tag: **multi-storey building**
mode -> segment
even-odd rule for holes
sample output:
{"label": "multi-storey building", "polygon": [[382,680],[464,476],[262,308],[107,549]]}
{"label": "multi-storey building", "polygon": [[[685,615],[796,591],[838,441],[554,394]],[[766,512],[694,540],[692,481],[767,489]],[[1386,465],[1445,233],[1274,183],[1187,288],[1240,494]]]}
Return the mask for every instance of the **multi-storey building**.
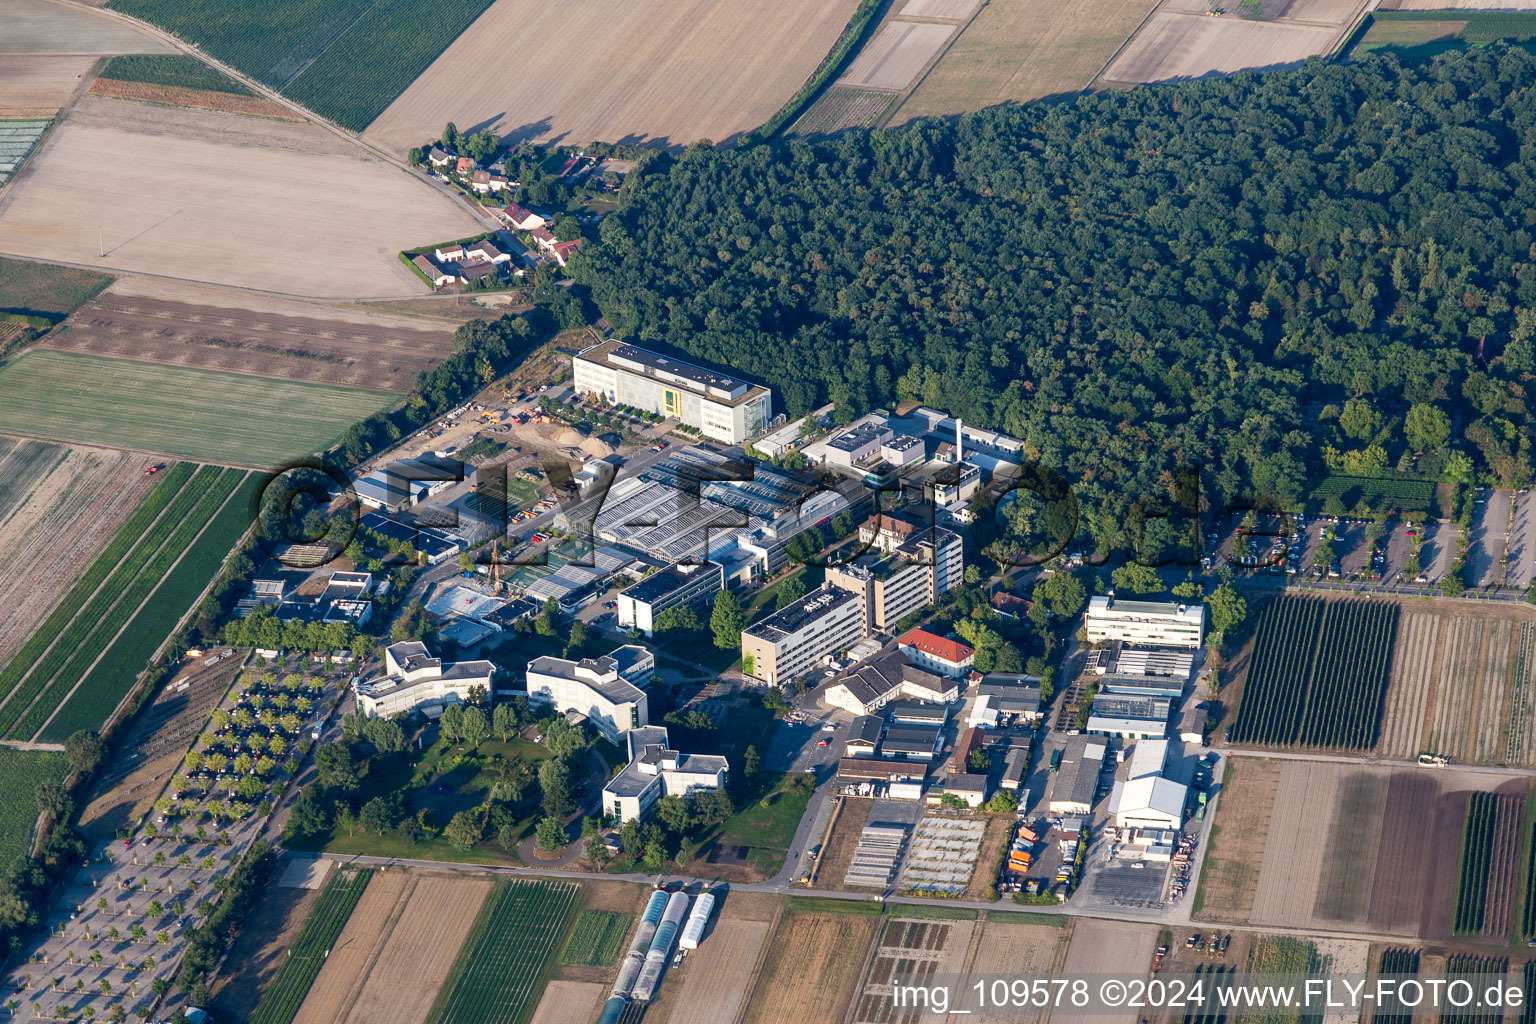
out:
{"label": "multi-storey building", "polygon": [[640,629],[647,637],[653,634],[656,618],[670,608],[698,607],[710,599],[712,595],[724,588],[724,573],[721,565],[710,562],[701,564],[678,564],[662,569],[620,592],[616,609],[618,625],[628,629]]}
{"label": "multi-storey building", "polygon": [[658,725],[631,730],[624,736],[629,759],[627,765],[605,785],[602,795],[604,813],[615,817],[619,823],[642,819],[662,796],[683,796],[700,789],[715,790],[727,785],[728,761],[724,756],[681,753],[671,748],[666,729]]}
{"label": "multi-storey building", "polygon": [[836,655],[859,641],[864,634],[864,601],[859,593],[824,585],[744,630],[741,641],[744,673],[769,685],[784,685],[807,674],[829,655]]}
{"label": "multi-storey building", "polygon": [[490,695],[495,665],[487,660],[447,663],[430,655],[424,643],[412,641],[393,644],[385,650],[385,675],[356,683],[354,687],[359,710],[368,717],[387,717],[401,712],[418,711],[434,716],[449,704],[468,701],[472,687],[480,686]]}
{"label": "multi-storey building", "polygon": [[901,620],[932,603],[963,580],[963,544],[958,535],[944,529],[892,532],[903,538],[900,544],[881,544],[893,535],[881,532],[877,522],[891,517],[877,516],[861,527],[861,538],[867,534],[872,538],[866,542],[876,549],[845,565],[829,567],[826,572],[827,585],[859,594],[864,602],[864,630],[866,634],[892,631]]}
{"label": "multi-storey building", "polygon": [[548,657],[535,658],[528,663],[526,675],[529,701],[535,704],[549,706],[561,713],[575,712],[584,716],[610,742],[619,743],[626,732],[649,725],[647,695],[636,683],[646,679],[654,672],[654,656],[646,648],[636,645],[623,645],[607,656],[577,660]]}
{"label": "multi-storey building", "polygon": [[676,419],[710,438],[734,445],[751,440],[766,431],[771,418],[771,390],[618,340],[608,340],[580,352],[573,359],[573,386],[579,394],[603,396],[612,404],[625,405]]}
{"label": "multi-storey building", "polygon": [[1112,596],[1094,596],[1090,600],[1085,622],[1088,642],[1113,641],[1179,647],[1200,648],[1203,638],[1203,605],[1166,602],[1120,600]]}

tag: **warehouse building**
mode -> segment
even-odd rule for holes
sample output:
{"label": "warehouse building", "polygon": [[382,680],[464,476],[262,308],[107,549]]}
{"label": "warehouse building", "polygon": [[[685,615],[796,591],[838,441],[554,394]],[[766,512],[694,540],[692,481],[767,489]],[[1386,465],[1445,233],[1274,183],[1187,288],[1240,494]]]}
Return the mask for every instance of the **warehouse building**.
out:
{"label": "warehouse building", "polygon": [[1109,808],[1117,827],[1162,830],[1178,829],[1182,824],[1182,816],[1187,796],[1187,787],[1155,774],[1115,783],[1111,795]]}
{"label": "warehouse building", "polygon": [[1085,732],[1094,735],[1137,740],[1162,738],[1167,732],[1171,703],[1167,697],[1106,695],[1095,697]]}
{"label": "warehouse building", "polygon": [[1160,697],[1175,699],[1183,693],[1184,681],[1173,677],[1152,675],[1131,675],[1109,674],[1099,678],[1098,693],[1127,696]]}
{"label": "warehouse building", "polygon": [[855,667],[828,686],[822,698],[825,704],[858,715],[869,715],[902,697],[945,704],[959,698],[959,681],[938,676],[915,665],[899,652],[894,651]]}
{"label": "warehouse building", "polygon": [[1048,810],[1055,815],[1086,815],[1090,813],[1106,753],[1106,744],[1084,736],[1070,736],[1067,740],[1058,769],[1052,779]]}
{"label": "warehouse building", "polygon": [[975,687],[978,702],[983,699],[988,700],[990,708],[1005,722],[1010,720],[1031,723],[1038,722],[1042,716],[1040,681],[1039,677],[1016,673],[987,673],[980,678]]}
{"label": "warehouse building", "polygon": [[709,438],[729,444],[740,444],[765,433],[771,418],[771,390],[618,340],[608,340],[583,350],[573,358],[573,388],[582,395],[603,396],[610,404],[625,405],[678,420]]}
{"label": "warehouse building", "polygon": [[618,744],[626,732],[649,725],[647,695],[637,684],[650,678],[655,668],[654,656],[645,647],[625,644],[606,656],[577,660],[549,657],[538,657],[528,663],[526,673],[528,697],[532,704],[551,708],[563,714],[575,713],[583,716],[610,742]]}
{"label": "warehouse building", "polygon": [[1121,642],[1114,642],[1108,649],[1093,652],[1092,670],[1098,674],[1156,676],[1187,680],[1193,669],[1195,653],[1188,649],[1153,647],[1130,647]]}
{"label": "warehouse building", "polygon": [[851,723],[844,745],[844,755],[848,757],[872,757],[878,748],[885,729],[885,720],[875,715],[860,715]]}
{"label": "warehouse building", "polygon": [[893,723],[916,724],[934,724],[942,726],[948,721],[950,709],[946,703],[930,703],[919,700],[893,700],[886,707],[887,718]]}
{"label": "warehouse building", "polygon": [[827,657],[839,654],[859,641],[863,635],[863,603],[857,594],[824,585],[742,631],[741,646],[744,674],[769,685],[786,685],[814,670]]}
{"label": "warehouse building", "polygon": [[1084,623],[1089,643],[1108,641],[1199,649],[1203,640],[1203,605],[1168,602],[1121,600],[1111,596],[1092,596]]}
{"label": "warehouse building", "polygon": [[879,748],[880,756],[889,759],[932,761],[937,757],[942,745],[942,730],[935,726],[912,725],[890,725],[886,729]]}
{"label": "warehouse building", "polygon": [[647,636],[653,635],[656,618],[664,611],[674,608],[703,606],[725,586],[723,567],[713,562],[702,564],[678,564],[659,570],[619,593],[616,608],[618,626],[627,629],[638,629]]}
{"label": "warehouse building", "polygon": [[389,717],[398,713],[416,711],[435,717],[449,704],[467,702],[472,688],[481,686],[489,697],[496,666],[488,660],[447,663],[430,655],[423,642],[409,641],[394,644],[385,649],[385,675],[353,685],[359,711],[368,717]]}

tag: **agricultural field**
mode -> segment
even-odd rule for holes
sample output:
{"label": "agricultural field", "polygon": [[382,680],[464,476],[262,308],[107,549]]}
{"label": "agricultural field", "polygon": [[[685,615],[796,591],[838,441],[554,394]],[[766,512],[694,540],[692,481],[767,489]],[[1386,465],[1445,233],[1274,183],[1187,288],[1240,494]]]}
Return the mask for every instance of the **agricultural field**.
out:
{"label": "agricultural field", "polygon": [[1163,8],[1152,16],[1103,72],[1103,82],[1136,83],[1165,82],[1231,73],[1246,69],[1273,69],[1298,65],[1308,58],[1328,52],[1340,41],[1343,29],[1334,25],[1272,21],[1253,21],[1238,17],[1211,18],[1202,13],[1188,13]]}
{"label": "agricultural field", "polygon": [[1536,618],[1518,608],[1471,608],[1440,601],[1425,610],[1418,606],[1405,606],[1400,620],[1377,754],[1389,758],[1412,759],[1424,751],[1446,756],[1454,763],[1480,763],[1529,767],[1536,763]]}
{"label": "agricultural field", "polygon": [[775,1024],[792,1019],[802,1024],[841,1024],[857,992],[865,954],[884,922],[875,904],[819,909],[814,902],[799,903],[792,898],[773,936],[760,974],[751,992],[743,1024]]}
{"label": "agricultural field", "polygon": [[1462,839],[1452,931],[1457,935],[1475,935],[1502,941],[1509,939],[1514,921],[1514,905],[1518,883],[1518,863],[1525,823],[1525,801],[1521,796],[1474,792],[1468,800]]}
{"label": "agricultural field", "polygon": [[530,1024],[566,1024],[574,1022],[596,1021],[609,994],[608,986],[599,983],[552,980],[546,985],[544,997],[530,1020]]}
{"label": "agricultural field", "polygon": [[560,963],[574,966],[611,967],[625,949],[624,943],[635,916],[616,912],[596,910],[581,910],[568,938],[558,957]]}
{"label": "agricultural field", "polygon": [[580,887],[570,883],[515,879],[504,881],[487,902],[475,930],[460,952],[460,959],[427,1019],[432,1024],[517,1024],[540,999],[546,960],[567,926]]}
{"label": "agricultural field", "polygon": [[389,935],[394,919],[408,898],[418,876],[402,870],[387,870],[375,874],[334,941],[329,955],[310,986],[306,997],[293,1018],[295,1024],[334,1024],[344,1018],[352,999],[363,984],[380,947]]}
{"label": "agricultural field", "polygon": [[[10,201],[0,208],[0,254],[31,256],[190,281],[321,298],[405,297],[425,291],[421,281],[398,261],[396,253],[430,239],[464,237],[477,231],[476,222],[459,204],[426,183],[372,158],[318,125],[84,96],[20,177],[5,187]],[[73,185],[71,169],[90,163],[110,164],[115,170],[84,191]]]}
{"label": "agricultural field", "polygon": [[0,563],[0,604],[8,610],[0,623],[0,665],[28,637],[43,617],[151,489],[155,481],[143,473],[153,462],[147,457],[103,449],[78,448],[0,437],[0,479],[17,482],[0,494],[0,550],[31,553],[27,558],[12,558]]}
{"label": "agricultural field", "polygon": [[873,127],[889,110],[900,94],[867,89],[857,89],[834,85],[824,91],[810,107],[796,120],[787,133],[792,136],[809,137],[832,134],[852,128]]}
{"label": "agricultural field", "polygon": [[955,26],[949,23],[913,22],[892,19],[886,21],[866,44],[837,82],[841,87],[901,91],[910,87],[925,68],[936,58],[955,31]]}
{"label": "agricultural field", "polygon": [[138,55],[113,58],[91,84],[91,93],[97,96],[296,121],[303,119],[279,104],[258,96],[247,87],[190,55],[171,55]]}
{"label": "agricultural field", "polygon": [[60,753],[0,747],[0,790],[9,796],[0,806],[0,864],[11,865],[16,858],[27,853],[38,811],[32,796],[40,784],[49,781],[62,781],[69,770],[66,758]]}
{"label": "agricultural field", "polygon": [[100,72],[100,78],[126,82],[135,82],[244,96],[255,95],[249,88],[194,57],[184,54],[166,55],[136,55],[113,57]]}
{"label": "agricultural field", "polygon": [[1374,511],[1404,514],[1428,514],[1434,501],[1435,485],[1432,481],[1395,478],[1364,477],[1335,474],[1326,477],[1314,488],[1306,511],[1334,515],[1356,514],[1367,515]]}
{"label": "agricultural field", "polygon": [[311,909],[303,928],[274,977],[265,990],[250,1020],[250,1024],[291,1024],[322,968],[337,938],[341,933],[373,875],[370,869],[351,871],[343,869],[333,872]]}
{"label": "agricultural field", "polygon": [[[963,970],[974,975],[1012,977],[1052,977],[1059,958],[1064,955],[1071,932],[1062,918],[1005,911],[987,911],[979,938],[974,943],[974,956]],[[1039,1019],[1036,1012],[999,1013],[992,1007],[986,1016],[990,1024],[1034,1024]]]}
{"label": "agricultural field", "polygon": [[[1417,975],[1420,963],[1420,954],[1418,950],[1399,947],[1391,947],[1382,951],[1377,962],[1377,977],[1396,976],[1405,978]],[[1411,1024],[1413,1019],[1411,1011],[1397,1003],[1389,1004],[1382,1003],[1383,1008],[1398,1012],[1386,1012],[1379,1008],[1372,1016],[1373,1024]]]}
{"label": "agricultural field", "polygon": [[[364,137],[398,155],[440,135],[446,111],[461,125],[483,125],[513,139],[583,145],[596,140],[657,143],[680,146],[705,138],[720,142],[761,125],[801,88],[833,46],[857,7],[857,0],[792,0],[776,4],[745,4],[720,0],[635,0],[622,4],[595,4],[581,0],[497,0],[469,32],[465,32],[370,125]],[[529,38],[541,40],[536,48],[522,45]],[[506,60],[509,49],[517,52],[518,60]]]}
{"label": "agricultural field", "polygon": [[912,1019],[911,1015],[898,1013],[893,1003],[893,984],[930,975],[960,975],[976,925],[972,911],[973,920],[908,920],[897,917],[886,918],[875,954],[851,1019],[856,1024],[883,1024],[894,1019],[904,1021]]}
{"label": "agricultural field", "polygon": [[58,731],[97,727],[127,692],[137,672],[192,603],[249,523],[249,504],[229,516],[227,507],[242,483],[247,484],[246,497],[255,497],[245,472],[205,467],[193,475],[190,465],[178,464],[165,471],[164,479],[132,515],[40,627],[0,671],[0,726],[9,738],[27,740],[43,734],[52,742]]}
{"label": "agricultural field", "polygon": [[[1500,10],[1473,10],[1469,5],[1457,4],[1446,0],[1428,9],[1405,3],[1396,10],[1379,9],[1371,14],[1368,28],[1350,53],[1351,57],[1375,51],[1395,53],[1422,59],[1451,50],[1462,50],[1503,38],[1527,43],[1536,37],[1536,12],[1529,8],[1522,11]],[[1500,2],[1498,8],[1516,8],[1520,4]]]}
{"label": "agricultural field", "polygon": [[[1200,920],[1442,940],[1452,935],[1455,900],[1466,862],[1462,856],[1469,800],[1483,796],[1509,809],[1510,818],[1499,822],[1493,842],[1502,852],[1482,884],[1484,920],[1507,935],[1514,922],[1517,876],[1527,867],[1520,859],[1525,782],[1463,769],[1400,768],[1240,756],[1226,770],[1194,914]],[[1231,885],[1227,864],[1245,856],[1256,867],[1255,876]]]}
{"label": "agricultural field", "polygon": [[394,402],[394,396],[379,392],[225,374],[214,371],[161,365],[36,349],[0,368],[0,431],[17,431],[87,443],[114,445],[235,465],[274,466],[328,447],[352,424]]}
{"label": "agricultural field", "polygon": [[350,1024],[421,1024],[440,995],[461,952],[493,890],[493,883],[485,878],[424,873],[411,890],[403,909],[397,910],[393,926],[373,960],[367,976],[352,1002],[335,1021]]}
{"label": "agricultural field", "polygon": [[47,121],[53,118],[75,94],[85,75],[91,71],[98,59],[91,55],[16,55],[0,54],[0,81],[5,83],[4,93],[0,95],[0,120],[10,119]]}
{"label": "agricultural field", "polygon": [[[1142,926],[1124,922],[1084,918],[1075,923],[1065,959],[1057,976],[1071,976],[1087,974],[1131,974],[1149,967],[1157,942],[1157,928],[1151,925]],[[1124,1014],[1096,1016],[1095,1020],[1109,1024],[1113,1021],[1134,1021],[1139,1019],[1134,1012]],[[1068,1021],[1075,1019],[1069,1014],[1064,1016],[1052,1016],[1053,1021]]]}
{"label": "agricultural field", "polygon": [[52,54],[67,55],[154,54],[167,52],[167,47],[137,29],[95,13],[44,0],[6,0],[6,32],[0,39],[0,54]]}
{"label": "agricultural field", "polygon": [[113,278],[99,273],[0,257],[0,297],[4,298],[0,313],[13,313],[44,318],[53,323],[61,321],[113,282]]}
{"label": "agricultural field", "polygon": [[[783,901],[769,895],[732,892],[717,904],[716,917],[697,956],[691,954],[679,971],[669,972],[658,997],[646,1017],[655,1024],[715,1024],[722,1020],[735,1020],[745,1004],[765,942],[774,928]],[[551,993],[547,992],[540,1011],[549,1005]],[[561,1018],[551,1018],[551,1024],[564,1024]]]}
{"label": "agricultural field", "polygon": [[1228,734],[1229,742],[1278,746],[1308,746],[1362,750],[1373,748],[1378,738],[1398,606],[1387,602],[1349,600],[1337,601],[1285,596],[1273,599],[1262,612],[1242,689],[1236,719]]}
{"label": "agricultural field", "polygon": [[272,302],[269,309],[253,310],[125,294],[113,290],[89,302],[43,343],[50,349],[191,368],[403,393],[411,389],[417,375],[451,353],[454,340],[451,324],[390,314],[332,316],[303,304]]}
{"label": "agricultural field", "polygon": [[[897,111],[892,123],[901,123],[925,116],[948,116],[1007,102],[1024,102],[1085,90],[1108,61],[1156,5],[1156,0],[1086,0],[1068,5],[1049,0],[989,0]],[[927,14],[909,4],[901,11],[905,15]],[[960,18],[959,5],[945,4],[945,8]]]}

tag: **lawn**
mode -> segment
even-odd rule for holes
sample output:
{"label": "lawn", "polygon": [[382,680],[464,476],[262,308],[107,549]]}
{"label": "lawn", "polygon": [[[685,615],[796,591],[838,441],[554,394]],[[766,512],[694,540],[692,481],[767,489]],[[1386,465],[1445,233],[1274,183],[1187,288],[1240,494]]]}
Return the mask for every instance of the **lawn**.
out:
{"label": "lawn", "polygon": [[397,401],[396,396],[379,392],[151,364],[63,352],[34,350],[0,367],[0,430],[157,452],[220,463],[269,468],[331,446],[350,425]]}
{"label": "lawn", "polygon": [[113,282],[113,277],[93,272],[0,257],[0,314],[11,313],[42,317],[57,323]]}
{"label": "lawn", "polygon": [[41,782],[62,780],[68,771],[67,759],[62,753],[29,751],[0,746],[0,791],[7,797],[0,805],[0,869],[9,868],[15,859],[26,854],[38,812],[33,796]]}

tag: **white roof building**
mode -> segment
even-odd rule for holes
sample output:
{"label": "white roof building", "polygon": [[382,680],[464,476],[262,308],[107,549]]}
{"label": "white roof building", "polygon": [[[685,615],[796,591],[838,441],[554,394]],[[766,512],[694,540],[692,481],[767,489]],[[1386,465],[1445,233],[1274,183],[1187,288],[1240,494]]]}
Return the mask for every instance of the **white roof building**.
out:
{"label": "white roof building", "polygon": [[718,789],[726,784],[728,760],[720,755],[687,754],[671,749],[666,727],[647,726],[631,730],[625,734],[629,763],[603,788],[603,813],[616,816],[620,823],[642,818],[661,797],[669,795],[685,796],[698,789]]}
{"label": "white roof building", "polygon": [[447,663],[430,655],[423,642],[410,641],[392,644],[385,652],[386,675],[356,683],[354,688],[360,712],[369,717],[386,717],[402,712],[418,710],[435,717],[447,704],[467,702],[471,688],[481,686],[490,694],[496,666],[488,660]]}
{"label": "white roof building", "polygon": [[1128,781],[1150,776],[1160,775],[1165,768],[1169,747],[1168,741],[1161,739],[1145,739],[1136,743],[1132,750],[1127,776]]}
{"label": "white roof building", "polygon": [[1085,621],[1088,642],[1117,641],[1198,649],[1202,644],[1204,622],[1203,605],[1166,602],[1119,600],[1112,596],[1095,595],[1091,598]]}
{"label": "white roof building", "polygon": [[1187,794],[1187,787],[1158,775],[1153,775],[1115,783],[1111,795],[1109,808],[1118,827],[1126,828],[1175,829],[1180,828]]}
{"label": "white roof building", "polygon": [[584,716],[610,742],[619,743],[626,732],[649,725],[647,694],[634,683],[649,677],[654,670],[654,657],[650,651],[638,645],[623,645],[607,656],[576,661],[546,656],[533,659],[527,666],[528,699],[534,703],[553,707],[562,713],[575,712]]}

